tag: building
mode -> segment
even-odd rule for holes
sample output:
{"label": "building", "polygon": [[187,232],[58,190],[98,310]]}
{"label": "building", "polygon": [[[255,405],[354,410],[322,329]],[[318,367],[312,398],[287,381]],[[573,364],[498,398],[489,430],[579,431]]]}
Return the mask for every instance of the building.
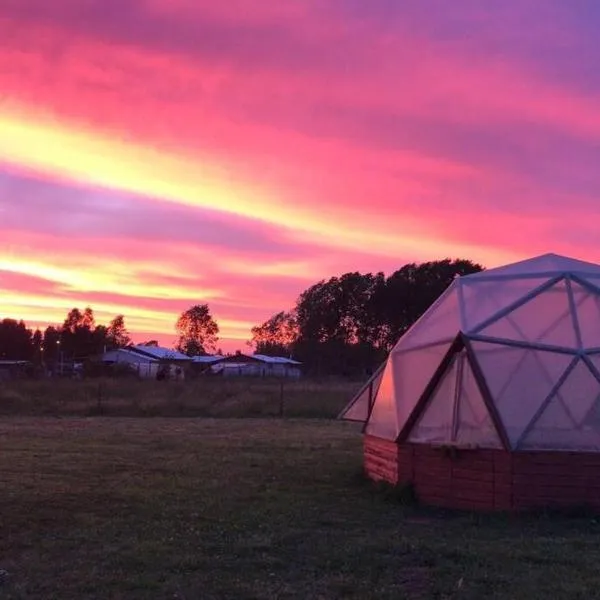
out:
{"label": "building", "polygon": [[192,357],[190,365],[191,370],[196,374],[207,374],[212,373],[212,367],[218,363],[224,360],[226,357],[219,355],[200,355]]}
{"label": "building", "polygon": [[144,379],[156,379],[161,365],[160,361],[156,358],[132,351],[130,348],[120,348],[105,352],[99,360],[104,364],[124,368]]}
{"label": "building", "polygon": [[283,357],[274,357],[258,354],[248,355],[237,352],[235,355],[224,357],[211,366],[211,372],[225,376],[268,377],[290,378],[297,379],[301,377],[301,363],[292,359]]}
{"label": "building", "polygon": [[100,359],[104,364],[117,365],[127,365],[131,371],[142,378],[165,379],[185,379],[185,367],[193,360],[186,355],[174,350],[157,346],[135,345],[105,352]]}
{"label": "building", "polygon": [[25,378],[31,373],[33,366],[30,361],[18,360],[0,360],[0,381],[5,381],[9,380]]}
{"label": "building", "polygon": [[192,358],[176,350],[157,346],[139,344],[137,345],[129,346],[127,349],[139,355],[151,357],[165,363],[182,365],[189,364]]}
{"label": "building", "polygon": [[600,510],[600,265],[551,254],[458,278],[398,341],[385,362],[343,411],[340,418],[363,422],[365,472],[373,479],[412,484],[418,497],[426,503],[456,508],[514,510],[588,504]]}

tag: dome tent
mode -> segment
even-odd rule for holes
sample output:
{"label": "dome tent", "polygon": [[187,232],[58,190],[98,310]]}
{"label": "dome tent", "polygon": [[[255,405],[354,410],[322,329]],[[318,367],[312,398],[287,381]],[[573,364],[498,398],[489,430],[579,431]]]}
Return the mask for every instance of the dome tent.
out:
{"label": "dome tent", "polygon": [[340,418],[363,421],[366,437],[406,444],[502,450],[506,452],[541,451],[571,451],[600,453],[600,266],[553,254],[547,255],[457,278],[438,299],[398,341],[381,368],[341,413]]}

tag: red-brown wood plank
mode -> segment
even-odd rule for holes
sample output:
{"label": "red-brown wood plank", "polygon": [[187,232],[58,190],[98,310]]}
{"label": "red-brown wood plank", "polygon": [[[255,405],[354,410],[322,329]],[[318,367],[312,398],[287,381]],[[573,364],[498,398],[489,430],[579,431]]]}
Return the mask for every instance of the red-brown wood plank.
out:
{"label": "red-brown wood plank", "polygon": [[525,452],[509,453],[503,450],[458,449],[454,452],[449,452],[439,447],[415,444],[396,444],[388,440],[365,436],[364,445],[365,470],[375,479],[412,482],[420,499],[425,503],[452,508],[511,510],[519,510],[532,507],[580,505],[586,503],[600,507],[600,454],[569,452]]}

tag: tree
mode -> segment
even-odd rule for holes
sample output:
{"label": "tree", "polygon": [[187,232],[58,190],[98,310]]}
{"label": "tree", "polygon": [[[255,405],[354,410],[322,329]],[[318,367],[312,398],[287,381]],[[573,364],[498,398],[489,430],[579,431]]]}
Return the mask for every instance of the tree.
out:
{"label": "tree", "polygon": [[6,360],[31,360],[33,357],[32,331],[28,329],[22,320],[18,321],[14,319],[5,318],[0,323],[0,358]]}
{"label": "tree", "polygon": [[60,330],[52,326],[48,326],[44,332],[42,346],[44,362],[48,365],[56,363],[59,357],[59,347],[61,334]]}
{"label": "tree", "polygon": [[300,295],[293,310],[276,314],[263,324],[253,328],[251,344],[265,353],[269,350],[279,353],[285,350],[303,363],[308,372],[345,374],[369,372],[384,359],[387,353],[400,337],[429,307],[450,284],[455,277],[481,271],[483,267],[470,261],[446,259],[419,264],[409,263],[386,278],[383,273],[367,274],[352,272],[318,282]]}
{"label": "tree", "polygon": [[71,309],[64,320],[60,333],[60,344],[61,350],[65,359],[81,359],[92,355],[102,353],[106,344],[106,338],[107,330],[105,326],[100,325],[96,326],[93,309],[87,306],[83,312],[76,308]]}
{"label": "tree", "polygon": [[313,285],[300,295],[296,308],[298,336],[295,346],[297,358],[318,373],[330,373],[349,374],[368,370],[375,361],[378,353],[378,340],[373,337],[381,320],[380,315],[372,314],[375,296],[384,288],[385,278],[383,273],[371,274],[361,274],[357,272],[351,272]]}
{"label": "tree", "polygon": [[209,353],[214,353],[218,339],[219,328],[218,325],[211,315],[209,308],[207,304],[199,304],[191,307],[182,313],[178,319],[176,325],[176,330],[178,334],[177,350],[191,356]]}
{"label": "tree", "polygon": [[381,317],[385,327],[383,344],[388,351],[406,331],[433,303],[453,281],[456,277],[470,274],[483,270],[482,266],[467,260],[446,260],[428,262],[420,264],[411,263],[404,266],[388,277],[385,288],[380,299],[381,305]]}
{"label": "tree", "polygon": [[288,355],[292,353],[293,345],[296,341],[298,336],[298,332],[295,313],[292,311],[289,312],[281,311],[270,318],[259,326],[253,327],[251,331],[252,337],[248,344],[254,347],[256,353],[272,356]]}
{"label": "tree", "polygon": [[39,365],[42,361],[43,351],[42,353],[43,345],[43,335],[40,329],[36,329],[32,336],[32,356],[35,363]]}
{"label": "tree", "polygon": [[125,324],[125,320],[123,315],[118,315],[112,319],[106,330],[106,342],[108,347],[112,349],[125,347],[131,344],[131,339]]}

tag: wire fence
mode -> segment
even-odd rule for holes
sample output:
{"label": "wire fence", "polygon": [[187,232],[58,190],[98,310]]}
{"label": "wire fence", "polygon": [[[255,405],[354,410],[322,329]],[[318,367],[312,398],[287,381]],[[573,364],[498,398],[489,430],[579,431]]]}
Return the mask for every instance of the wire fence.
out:
{"label": "wire fence", "polygon": [[0,415],[69,416],[120,416],[143,417],[159,416],[216,417],[268,417],[291,418],[334,418],[361,385],[345,381],[320,381],[272,379],[239,379],[201,378],[191,381],[147,381],[120,379],[93,379],[77,380],[65,379],[19,380],[0,382]]}

